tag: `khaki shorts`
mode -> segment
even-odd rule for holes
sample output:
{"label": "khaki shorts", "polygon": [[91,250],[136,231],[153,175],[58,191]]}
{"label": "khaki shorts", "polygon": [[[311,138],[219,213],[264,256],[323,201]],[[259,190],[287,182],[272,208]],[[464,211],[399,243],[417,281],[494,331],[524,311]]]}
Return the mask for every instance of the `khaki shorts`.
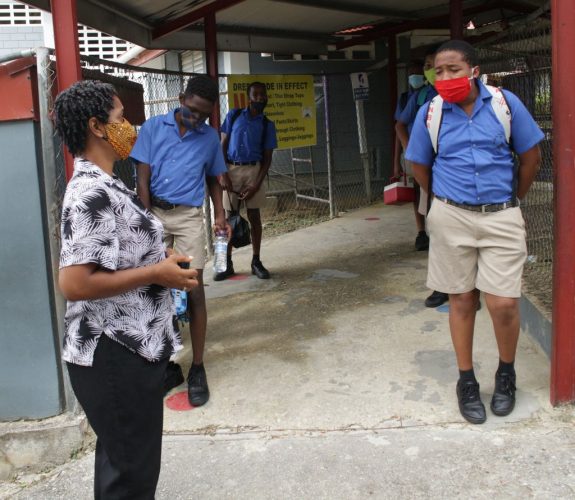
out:
{"label": "khaki shorts", "polygon": [[206,258],[206,241],[202,208],[179,205],[175,209],[169,210],[164,210],[157,207],[152,207],[152,213],[162,222],[164,229],[164,242],[167,248],[172,248],[178,253],[184,255],[194,257],[190,267],[197,269],[204,269]]}
{"label": "khaki shorts", "polygon": [[[234,191],[241,192],[246,185],[255,184],[260,169],[260,165],[238,165],[228,164],[228,173],[231,180]],[[250,209],[258,209],[264,206],[266,197],[264,182],[254,196],[245,202],[245,206]],[[228,211],[233,210],[229,200],[236,210],[238,207],[238,196],[234,193],[223,192],[223,203],[224,209]]]}
{"label": "khaki shorts", "polygon": [[427,286],[431,289],[450,294],[455,294],[468,292],[476,288],[484,292],[502,297],[520,298],[522,274],[527,253],[525,237],[525,225],[519,206],[491,213],[473,212],[449,205],[435,198],[426,221],[430,238],[429,261]]}

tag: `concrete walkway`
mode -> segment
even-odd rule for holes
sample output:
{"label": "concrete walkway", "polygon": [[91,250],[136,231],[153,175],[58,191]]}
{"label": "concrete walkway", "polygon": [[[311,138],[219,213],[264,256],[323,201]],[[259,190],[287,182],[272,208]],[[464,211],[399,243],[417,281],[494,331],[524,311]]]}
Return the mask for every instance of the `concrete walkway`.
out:
{"label": "concrete walkway", "polygon": [[[455,397],[457,369],[449,335],[447,307],[431,310],[424,307],[427,253],[413,251],[414,227],[411,207],[374,206],[345,215],[335,220],[265,241],[261,252],[264,263],[272,272],[272,280],[263,281],[249,275],[250,250],[242,248],[233,259],[239,279],[216,283],[207,278],[209,324],[206,364],[212,397],[206,406],[185,410],[184,386],[174,389],[166,401],[163,465],[157,499],[389,498],[575,498],[574,408],[552,409],[549,404],[548,359],[527,334],[521,337],[517,361],[518,401],[512,416],[501,418],[488,413],[488,422],[478,427],[462,422]],[[0,496],[22,499],[91,498],[93,457],[92,452],[46,474],[24,477],[18,482],[0,485]],[[484,306],[477,316],[475,349],[476,369],[485,404],[489,404],[498,357],[488,313]],[[185,350],[179,358],[187,371],[189,355]]]}

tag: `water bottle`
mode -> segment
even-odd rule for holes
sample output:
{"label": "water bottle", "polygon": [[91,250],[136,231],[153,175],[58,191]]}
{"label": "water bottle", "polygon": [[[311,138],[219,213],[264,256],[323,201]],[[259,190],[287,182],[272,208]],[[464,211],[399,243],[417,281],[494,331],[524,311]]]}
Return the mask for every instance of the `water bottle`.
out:
{"label": "water bottle", "polygon": [[218,231],[216,234],[214,244],[214,272],[219,273],[225,272],[227,268],[227,248],[228,244],[226,232]]}
{"label": "water bottle", "polygon": [[176,316],[179,320],[183,321],[187,320],[186,316],[187,306],[187,292],[177,289],[171,289],[171,291],[176,311]]}

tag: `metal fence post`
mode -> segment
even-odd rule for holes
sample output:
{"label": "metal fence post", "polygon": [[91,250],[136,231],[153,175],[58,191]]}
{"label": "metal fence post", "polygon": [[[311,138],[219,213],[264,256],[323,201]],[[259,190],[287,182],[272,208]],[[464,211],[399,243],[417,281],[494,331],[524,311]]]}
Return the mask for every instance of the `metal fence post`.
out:
{"label": "metal fence post", "polygon": [[326,160],[327,164],[328,186],[330,217],[332,218],[336,218],[336,209],[334,186],[334,181],[332,159],[330,120],[329,99],[329,89],[327,77],[324,73],[322,76],[324,99],[324,110],[326,145]]}
{"label": "metal fence post", "polygon": [[573,167],[575,162],[575,100],[570,83],[575,72],[572,63],[572,52],[575,36],[572,25],[575,20],[575,7],[572,2],[564,2],[553,0],[551,9],[552,27],[552,105],[554,132],[553,158],[554,162],[555,210],[555,242],[553,264],[553,312],[552,316],[553,342],[551,369],[551,401],[553,405],[575,401],[575,342],[573,332],[573,323],[575,319],[575,262],[573,258],[575,243],[573,232],[573,224],[575,220],[572,201],[575,190],[575,175]]}
{"label": "metal fence post", "polygon": [[355,100],[356,113],[358,132],[360,156],[362,163],[364,173],[364,177],[366,196],[368,203],[370,203],[372,198],[371,187],[371,181],[369,155],[367,145],[366,131],[364,109],[364,100]]}
{"label": "metal fence post", "polygon": [[[60,230],[58,212],[60,204],[59,195],[64,186],[59,186],[63,181],[64,175],[64,165],[56,162],[57,152],[54,142],[54,129],[50,116],[52,96],[52,88],[55,84],[55,77],[50,58],[50,50],[46,48],[36,48],[38,99],[42,156],[41,178],[43,179],[44,199],[49,250],[49,280],[52,285],[51,291],[54,327],[58,331],[57,348],[59,353],[64,333],[64,320],[66,303],[57,286],[60,247],[58,234]],[[64,394],[63,410],[72,410],[76,400],[70,385],[61,364],[58,364],[58,370]],[[58,168],[62,170],[58,176]]]}

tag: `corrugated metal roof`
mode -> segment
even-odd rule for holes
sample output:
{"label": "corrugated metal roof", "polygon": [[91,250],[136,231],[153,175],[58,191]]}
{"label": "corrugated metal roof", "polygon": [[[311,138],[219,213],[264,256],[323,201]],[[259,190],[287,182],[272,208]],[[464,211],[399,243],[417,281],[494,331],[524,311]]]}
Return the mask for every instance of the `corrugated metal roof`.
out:
{"label": "corrugated metal roof", "polygon": [[[204,50],[203,20],[200,16],[193,24],[166,34],[158,32],[177,19],[223,5],[227,7],[217,12],[218,50],[265,52],[326,53],[328,46],[344,39],[342,35],[335,35],[340,31],[368,24],[380,29],[391,26],[406,26],[427,19],[434,19],[433,26],[422,25],[417,27],[448,27],[449,1],[445,0],[254,0],[235,1],[231,0],[77,0],[79,22],[118,37],[148,48]],[[464,9],[481,10],[481,19],[495,20],[523,15],[544,4],[545,0],[464,0]],[[25,3],[50,11],[50,0],[30,0]],[[464,17],[465,24],[469,21],[470,17]]]}

